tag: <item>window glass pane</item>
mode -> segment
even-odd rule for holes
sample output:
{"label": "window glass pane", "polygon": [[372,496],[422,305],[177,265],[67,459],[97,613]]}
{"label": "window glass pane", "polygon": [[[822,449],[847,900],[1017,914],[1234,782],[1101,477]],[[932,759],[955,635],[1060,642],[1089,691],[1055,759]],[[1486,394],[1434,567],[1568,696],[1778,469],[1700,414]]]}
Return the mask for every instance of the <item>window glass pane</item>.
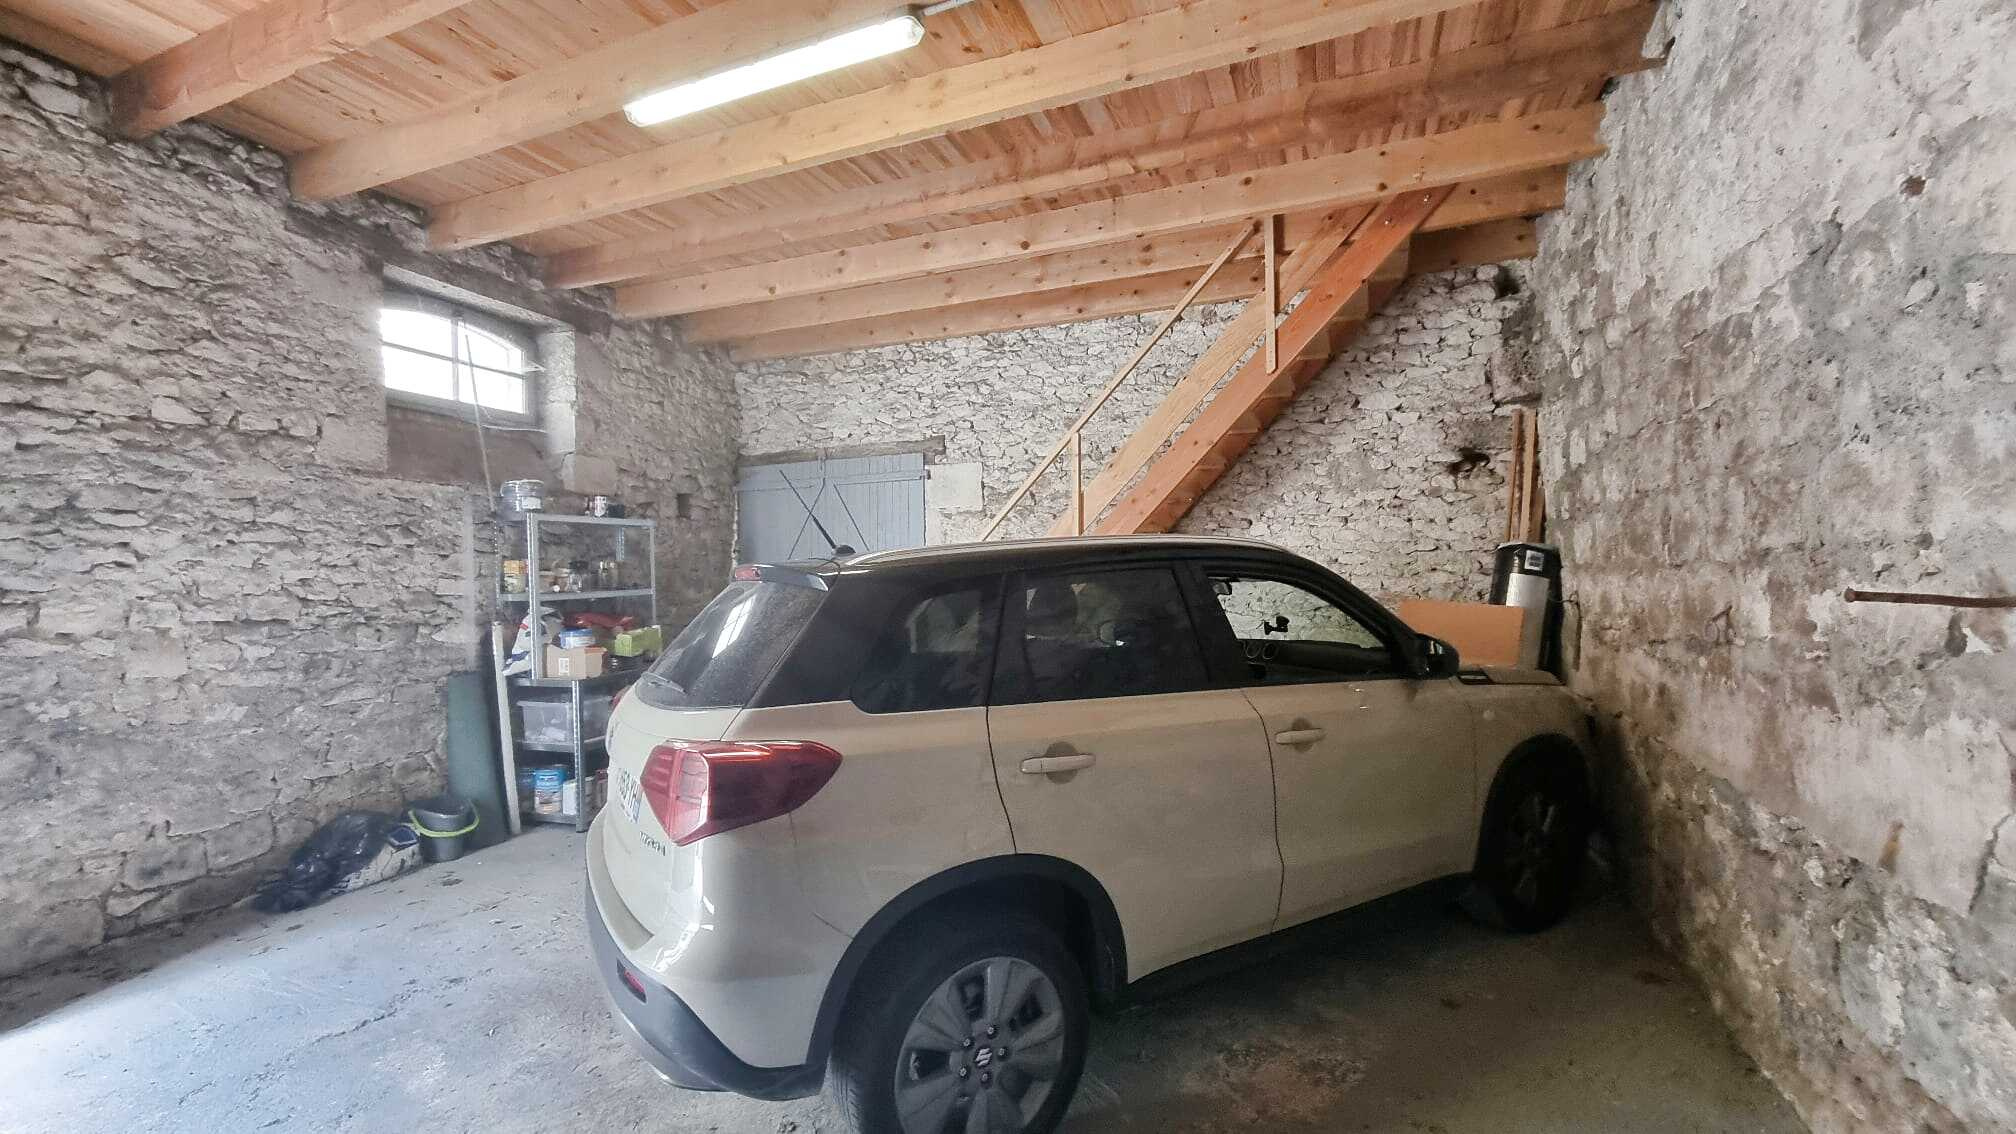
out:
{"label": "window glass pane", "polygon": [[390,389],[432,397],[453,400],[456,396],[456,385],[453,365],[444,359],[437,359],[391,346],[382,347],[385,386]]}
{"label": "window glass pane", "polygon": [[678,635],[634,687],[642,702],[663,709],[745,706],[818,609],[827,591],[780,582],[732,582]]}
{"label": "window glass pane", "polygon": [[453,328],[450,320],[435,314],[394,307],[381,309],[381,335],[384,341],[443,356],[450,356],[453,346]]}
{"label": "window glass pane", "polygon": [[514,344],[464,323],[461,328],[463,339],[463,358],[477,367],[519,373],[525,369],[523,352]]}
{"label": "window glass pane", "polygon": [[1315,592],[1287,582],[1214,573],[1212,586],[1243,652],[1249,678],[1263,684],[1375,676],[1398,671],[1390,651],[1364,622]]}
{"label": "window glass pane", "polygon": [[1022,594],[1023,632],[1020,646],[1029,699],[1038,701],[1130,696],[1191,690],[1207,684],[1204,665],[1176,576],[1170,569],[1159,568],[1053,575],[1030,581]]}
{"label": "window glass pane", "polygon": [[982,631],[985,590],[978,586],[929,597],[915,603],[905,616],[893,622],[873,651],[851,693],[857,706],[870,713],[906,712],[971,707],[982,704],[985,657]]}
{"label": "window glass pane", "polygon": [[380,311],[381,334],[385,343],[385,384],[390,389],[465,404],[477,403],[486,410],[525,417],[532,415],[529,355],[526,345],[508,334],[485,329],[459,310],[433,300],[418,299],[402,302],[419,304],[426,309],[394,305]]}
{"label": "window glass pane", "polygon": [[480,397],[480,404],[485,409],[516,413],[525,413],[525,379],[463,367],[464,380],[460,392],[462,401],[469,401],[472,388]]}

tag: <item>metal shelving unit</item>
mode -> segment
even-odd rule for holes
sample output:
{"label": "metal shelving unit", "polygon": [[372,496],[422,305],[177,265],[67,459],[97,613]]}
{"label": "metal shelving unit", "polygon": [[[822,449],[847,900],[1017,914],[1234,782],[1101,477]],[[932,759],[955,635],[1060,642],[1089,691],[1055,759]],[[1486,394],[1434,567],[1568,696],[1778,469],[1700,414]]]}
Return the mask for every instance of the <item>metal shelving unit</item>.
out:
{"label": "metal shelving unit", "polygon": [[[527,701],[560,701],[559,697],[538,695],[540,691],[565,693],[571,741],[566,743],[522,740],[516,727],[520,714],[511,712],[511,778],[515,785],[520,752],[570,757],[576,786],[576,815],[542,815],[523,809],[521,817],[530,822],[570,824],[578,831],[586,831],[589,821],[589,779],[592,757],[605,749],[605,737],[586,734],[583,707],[590,698],[625,687],[636,672],[610,673],[583,679],[546,677],[544,619],[547,607],[610,600],[648,600],[649,624],[657,624],[657,593],[655,585],[655,520],[616,518],[532,512],[504,523],[523,523],[529,590],[523,593],[497,591],[498,604],[527,603],[532,639],[529,674],[507,678],[511,709]],[[542,527],[615,528],[615,556],[624,560],[629,533],[642,532],[646,576],[651,586],[575,592],[541,591],[538,587]]]}
{"label": "metal shelving unit", "polygon": [[[657,624],[657,596],[655,584],[655,521],[648,519],[601,517],[540,512],[534,511],[506,523],[523,523],[525,527],[525,559],[528,569],[528,591],[522,595],[499,591],[499,601],[529,603],[529,623],[535,640],[531,656],[531,675],[536,679],[545,677],[543,622],[544,607],[562,602],[648,597],[650,608],[647,624]],[[646,576],[652,586],[602,591],[542,591],[538,585],[542,526],[571,527],[603,527],[615,529],[615,552],[618,559],[625,559],[626,537],[631,530],[644,533]]]}

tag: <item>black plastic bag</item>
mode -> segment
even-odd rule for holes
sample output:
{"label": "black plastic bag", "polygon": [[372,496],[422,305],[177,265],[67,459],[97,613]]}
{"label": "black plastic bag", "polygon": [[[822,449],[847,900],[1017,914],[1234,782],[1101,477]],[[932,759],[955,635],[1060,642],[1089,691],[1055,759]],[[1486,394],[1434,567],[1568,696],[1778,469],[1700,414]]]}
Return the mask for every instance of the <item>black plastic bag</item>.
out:
{"label": "black plastic bag", "polygon": [[417,858],[417,837],[399,817],[366,811],[342,812],[314,832],[293,854],[283,873],[263,883],[251,903],[263,912],[286,912],[305,908],[331,893],[343,891],[404,872]]}

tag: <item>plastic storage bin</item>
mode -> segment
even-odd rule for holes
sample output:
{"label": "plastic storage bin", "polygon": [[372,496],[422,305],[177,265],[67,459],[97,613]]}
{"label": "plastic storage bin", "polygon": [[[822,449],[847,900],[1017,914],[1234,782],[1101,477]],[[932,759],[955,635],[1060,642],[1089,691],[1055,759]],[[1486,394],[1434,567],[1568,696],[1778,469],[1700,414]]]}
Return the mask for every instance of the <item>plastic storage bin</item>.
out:
{"label": "plastic storage bin", "polygon": [[[570,704],[561,700],[527,700],[519,702],[520,739],[535,743],[571,745],[574,740],[570,722]],[[582,706],[583,725],[587,739],[593,740],[601,737],[606,730],[611,713],[610,701],[608,697],[584,698]]]}

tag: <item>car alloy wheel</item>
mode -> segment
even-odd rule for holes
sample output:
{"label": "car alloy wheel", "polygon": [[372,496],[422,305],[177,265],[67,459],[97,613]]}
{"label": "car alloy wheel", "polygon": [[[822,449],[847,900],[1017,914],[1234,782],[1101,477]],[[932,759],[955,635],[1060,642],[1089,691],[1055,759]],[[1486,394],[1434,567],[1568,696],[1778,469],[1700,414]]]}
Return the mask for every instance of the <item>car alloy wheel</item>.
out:
{"label": "car alloy wheel", "polygon": [[1508,928],[1532,933],[1555,924],[1566,914],[1578,888],[1590,824],[1591,809],[1578,766],[1556,757],[1523,758],[1505,769],[1493,791],[1479,858],[1480,878]]}
{"label": "car alloy wheel", "polygon": [[1526,907],[1542,906],[1543,887],[1560,886],[1560,859],[1566,851],[1563,836],[1568,828],[1562,802],[1553,798],[1544,790],[1536,790],[1523,798],[1508,819],[1505,865],[1511,895]]}
{"label": "car alloy wheel", "polygon": [[958,970],[927,997],[914,1016],[899,1045],[893,1097],[904,1134],[1020,1134],[1050,1101],[1062,1073],[1067,1029],[1063,1003],[1055,984],[1040,968],[1020,958],[994,956],[975,961]]}

